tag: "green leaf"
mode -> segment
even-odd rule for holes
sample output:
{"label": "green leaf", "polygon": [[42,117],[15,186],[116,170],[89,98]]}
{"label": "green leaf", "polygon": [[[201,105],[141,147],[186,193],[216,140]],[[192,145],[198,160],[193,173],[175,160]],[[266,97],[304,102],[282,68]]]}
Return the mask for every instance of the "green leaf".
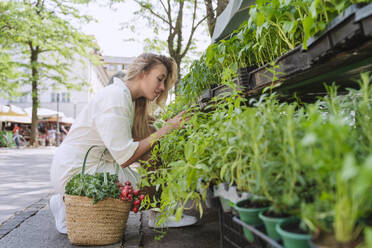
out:
{"label": "green leaf", "polygon": [[355,162],[356,162],[353,156],[349,154],[347,154],[345,159],[344,161],[343,168],[341,174],[341,179],[344,181],[349,181],[349,180],[357,175],[358,171],[357,167],[355,166]]}
{"label": "green leaf", "polygon": [[257,26],[260,27],[264,24],[265,20],[265,17],[262,13],[258,12],[257,13]]}
{"label": "green leaf", "polygon": [[210,171],[210,169],[206,164],[202,163],[197,163],[195,166],[195,168],[201,170],[206,171]]}
{"label": "green leaf", "polygon": [[314,19],[307,15],[303,21],[303,27],[305,35],[304,39],[303,44],[304,49],[307,49],[307,41],[311,36],[311,29],[314,22]]}
{"label": "green leaf", "polygon": [[370,227],[366,227],[364,231],[364,232],[366,247],[372,247],[372,228]]}
{"label": "green leaf", "polygon": [[282,25],[283,25],[283,31],[286,33],[291,33],[294,27],[295,23],[295,21],[284,21]]}
{"label": "green leaf", "polygon": [[321,0],[314,0],[310,6],[310,10],[309,8],[312,18],[315,19],[316,19],[318,14],[317,11],[317,7],[320,1]]}
{"label": "green leaf", "polygon": [[193,155],[193,146],[192,141],[191,143],[190,141],[186,143],[184,151],[186,160],[187,161],[189,162],[192,161]]}

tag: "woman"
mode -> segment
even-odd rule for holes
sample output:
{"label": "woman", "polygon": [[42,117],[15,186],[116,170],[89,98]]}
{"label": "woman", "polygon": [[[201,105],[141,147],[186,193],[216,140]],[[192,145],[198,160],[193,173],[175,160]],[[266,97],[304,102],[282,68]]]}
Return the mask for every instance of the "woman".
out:
{"label": "woman", "polygon": [[[105,153],[106,166],[97,168],[102,151],[98,149],[92,149],[86,163],[86,173],[91,174],[97,171],[107,171],[111,173],[115,172],[113,161],[117,162],[122,168],[119,172],[119,181],[124,182],[128,180],[135,186],[139,175],[128,166],[133,167],[139,159],[151,149],[154,142],[170,132],[180,127],[184,113],[180,113],[168,121],[162,128],[151,134],[151,117],[149,113],[150,102],[155,101],[158,105],[163,105],[167,98],[168,91],[174,84],[177,79],[177,65],[172,58],[160,55],[150,54],[143,54],[136,58],[129,68],[124,80],[114,78],[113,83],[100,91],[94,97],[81,112],[72,126],[66,138],[55,153],[51,168],[51,180],[57,194],[52,196],[50,202],[50,208],[55,218],[57,230],[62,233],[67,233],[65,219],[65,208],[63,197],[66,183],[75,175],[81,172],[82,162],[87,151],[91,146],[96,145],[107,148],[108,152]],[[180,223],[169,222],[169,227],[194,224],[197,218],[190,216],[185,216]],[[149,224],[153,227],[154,220],[150,219]]]}

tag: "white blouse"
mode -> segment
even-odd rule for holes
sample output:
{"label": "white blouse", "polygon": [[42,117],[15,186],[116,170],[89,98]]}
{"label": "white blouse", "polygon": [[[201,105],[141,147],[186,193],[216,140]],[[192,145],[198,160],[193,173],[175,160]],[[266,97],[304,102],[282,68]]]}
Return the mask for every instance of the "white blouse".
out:
{"label": "white blouse", "polygon": [[[66,138],[58,148],[54,156],[51,168],[51,181],[56,191],[63,194],[65,186],[69,179],[73,176],[81,172],[84,158],[86,153],[91,146],[98,144],[99,148],[93,148],[90,152],[86,164],[85,173],[92,174],[97,171],[106,171],[112,173],[116,172],[113,163],[114,159],[120,165],[124,163],[130,159],[138,147],[138,142],[134,142],[132,136],[132,130],[134,115],[134,106],[129,89],[119,78],[114,78],[114,83],[104,88],[96,94],[94,98],[85,106],[73,124]],[[130,180],[134,186],[138,179],[138,174],[129,167],[123,168],[120,167],[119,174],[119,180],[123,182]],[[101,163],[99,167],[98,165],[101,155],[105,147],[109,150],[105,154],[105,164]]]}

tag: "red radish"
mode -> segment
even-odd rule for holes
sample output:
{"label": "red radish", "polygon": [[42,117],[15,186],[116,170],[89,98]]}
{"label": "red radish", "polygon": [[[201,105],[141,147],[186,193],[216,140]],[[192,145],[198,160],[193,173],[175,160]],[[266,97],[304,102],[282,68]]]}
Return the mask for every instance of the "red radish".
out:
{"label": "red radish", "polygon": [[140,195],[140,198],[139,198],[141,201],[145,199],[145,195],[144,194]]}
{"label": "red radish", "polygon": [[133,195],[132,194],[129,194],[128,193],[127,198],[130,202],[133,198]]}
{"label": "red radish", "polygon": [[139,206],[141,203],[141,201],[139,200],[135,200],[134,203],[135,206]]}
{"label": "red radish", "polygon": [[133,191],[134,196],[138,196],[140,191],[141,190],[137,189]]}
{"label": "red radish", "polygon": [[125,184],[126,185],[130,186],[131,184],[131,182],[130,181],[126,181]]}
{"label": "red radish", "polygon": [[138,208],[136,206],[134,209],[133,207],[133,212],[136,213],[138,212]]}

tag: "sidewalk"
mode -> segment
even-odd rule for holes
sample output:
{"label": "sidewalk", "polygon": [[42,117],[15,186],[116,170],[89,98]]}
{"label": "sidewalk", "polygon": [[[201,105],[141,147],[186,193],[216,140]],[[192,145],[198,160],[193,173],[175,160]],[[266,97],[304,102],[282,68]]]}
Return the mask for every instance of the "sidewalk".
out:
{"label": "sidewalk", "polygon": [[[148,212],[144,212],[142,215],[131,212],[128,221],[123,241],[117,244],[105,246],[96,246],[94,247],[117,248],[121,247],[130,248],[138,247],[153,248],[184,248],[188,247],[197,248],[214,248],[219,247],[219,226],[218,222],[217,211],[210,209],[205,209],[203,217],[196,225],[183,228],[171,228],[160,241],[153,240],[157,233],[152,229],[147,226],[148,216]],[[5,248],[18,248],[22,247],[39,248],[47,248],[80,247],[71,245],[66,235],[61,234],[56,231],[53,218],[48,205],[50,195],[47,196],[34,203],[22,211],[18,212],[6,221],[0,227],[0,247]],[[189,211],[188,213],[198,217],[197,211]]]}

